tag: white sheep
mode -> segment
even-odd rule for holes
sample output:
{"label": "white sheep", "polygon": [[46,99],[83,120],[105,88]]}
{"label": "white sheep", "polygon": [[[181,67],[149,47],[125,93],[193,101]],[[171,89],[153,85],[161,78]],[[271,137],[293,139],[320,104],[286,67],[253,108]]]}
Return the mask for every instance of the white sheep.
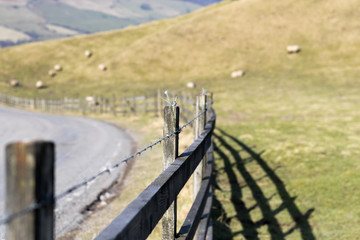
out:
{"label": "white sheep", "polygon": [[298,53],[302,50],[301,49],[300,46],[296,45],[288,45],[286,49],[289,54]]}
{"label": "white sheep", "polygon": [[186,86],[188,87],[186,88],[195,88],[196,86],[197,85],[193,82],[188,82]]}
{"label": "white sheep", "polygon": [[87,96],[86,95],[85,100],[87,104],[87,106],[92,107],[90,106],[95,106],[99,105],[99,103],[94,96]]}
{"label": "white sheep", "polygon": [[92,56],[92,52],[90,50],[86,50],[85,53],[84,53],[86,57],[90,58]]}
{"label": "white sheep", "polygon": [[39,89],[45,87],[44,83],[41,81],[37,81],[36,84],[36,88]]}
{"label": "white sheep", "polygon": [[106,71],[107,70],[107,66],[104,64],[99,64],[99,67],[98,65],[99,70]]}
{"label": "white sheep", "polygon": [[18,87],[20,85],[18,81],[14,79],[10,80],[10,86],[14,87]]}
{"label": "white sheep", "polygon": [[62,66],[58,64],[57,63],[54,67],[54,70],[60,72],[58,71],[62,71]]}
{"label": "white sheep", "polygon": [[235,78],[244,76],[245,72],[244,70],[239,70],[232,72],[231,75],[232,78]]}

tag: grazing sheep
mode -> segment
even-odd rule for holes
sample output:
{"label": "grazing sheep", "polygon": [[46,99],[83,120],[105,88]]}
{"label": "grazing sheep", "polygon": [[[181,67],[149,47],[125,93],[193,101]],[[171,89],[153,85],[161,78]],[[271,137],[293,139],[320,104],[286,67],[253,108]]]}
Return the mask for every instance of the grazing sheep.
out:
{"label": "grazing sheep", "polygon": [[49,70],[48,74],[49,74],[50,77],[54,77],[56,74],[57,73],[53,70]]}
{"label": "grazing sheep", "polygon": [[37,81],[36,83],[36,87],[37,89],[41,89],[41,88],[45,87],[44,83],[41,81]]}
{"label": "grazing sheep", "polygon": [[90,50],[86,50],[85,52],[85,56],[89,58],[92,56],[92,52]]}
{"label": "grazing sheep", "polygon": [[95,97],[93,96],[86,96],[85,99],[86,102],[90,103],[94,103],[95,101]]}
{"label": "grazing sheep", "polygon": [[231,75],[232,78],[235,78],[244,76],[245,72],[244,70],[239,70],[232,72]]}
{"label": "grazing sheep", "polygon": [[20,85],[18,81],[14,79],[10,80],[10,86],[13,87],[18,87]]}
{"label": "grazing sheep", "polygon": [[85,99],[86,103],[87,101],[87,106],[91,107],[92,106],[96,106],[100,104],[97,102],[95,97],[93,96],[86,96]]}
{"label": "grazing sheep", "polygon": [[300,46],[296,45],[290,45],[286,47],[288,54],[299,53],[301,50]]}
{"label": "grazing sheep", "polygon": [[196,86],[197,85],[193,82],[188,82],[187,84],[187,88],[195,88]]}
{"label": "grazing sheep", "polygon": [[57,64],[54,66],[54,70],[60,72],[58,71],[62,71],[62,66]]}
{"label": "grazing sheep", "polygon": [[103,71],[106,71],[107,69],[106,65],[104,64],[99,64],[98,68]]}

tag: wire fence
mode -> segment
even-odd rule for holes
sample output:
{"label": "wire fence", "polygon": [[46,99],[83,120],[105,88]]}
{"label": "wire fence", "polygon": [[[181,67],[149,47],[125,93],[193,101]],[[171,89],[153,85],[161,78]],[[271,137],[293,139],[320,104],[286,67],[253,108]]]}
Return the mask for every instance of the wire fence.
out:
{"label": "wire fence", "polygon": [[[158,90],[151,93],[151,92],[141,95],[137,95],[122,97],[116,96],[116,95],[104,97],[98,96],[89,96],[82,98],[70,98],[54,99],[32,98],[23,98],[2,94],[0,92],[0,103],[5,105],[44,112],[57,113],[72,113],[85,115],[92,114],[110,114],[117,115],[122,114],[123,116],[127,115],[142,114],[150,114],[161,115],[162,108],[169,101],[162,99],[162,90]],[[185,92],[176,92],[167,94],[168,99],[177,96],[177,101],[180,106],[185,106],[182,116],[186,122],[191,116],[191,108],[195,102],[191,95]]]}
{"label": "wire fence", "polygon": [[[181,133],[185,128],[193,123],[197,119],[202,115],[206,113],[209,105],[207,105],[206,109],[197,115],[178,129],[170,134],[167,135],[146,146],[129,156],[123,159],[117,163],[110,167],[107,167],[96,174],[88,178],[82,182],[71,187],[65,191],[56,196],[55,199],[49,201],[30,205],[29,207],[22,210],[18,212],[8,216],[0,220],[0,226],[4,225],[9,223],[15,219],[36,210],[53,203],[61,199],[75,191],[80,188],[86,186],[92,182],[97,180],[101,176],[107,173],[111,175],[111,171],[117,168],[123,164],[136,157],[158,145],[162,143],[163,141]],[[210,106],[213,102],[209,102]]]}

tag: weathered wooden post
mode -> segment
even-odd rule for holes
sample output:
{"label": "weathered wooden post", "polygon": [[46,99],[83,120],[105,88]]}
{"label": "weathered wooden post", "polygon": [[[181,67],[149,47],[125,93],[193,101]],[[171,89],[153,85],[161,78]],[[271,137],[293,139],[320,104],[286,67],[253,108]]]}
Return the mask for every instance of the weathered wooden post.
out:
{"label": "weathered wooden post", "polygon": [[44,111],[45,111],[45,100],[43,99],[41,99],[41,110]]}
{"label": "weathered wooden post", "polygon": [[214,93],[211,92],[207,93],[207,108],[206,119],[210,119],[211,117],[211,108],[213,107],[211,107],[213,103],[213,94]]}
{"label": "weathered wooden post", "polygon": [[30,99],[30,109],[33,110],[35,109],[35,99]]}
{"label": "weathered wooden post", "polygon": [[117,107],[116,102],[116,96],[114,93],[112,96],[113,101],[112,102],[112,111],[114,116],[116,116],[116,105]]}
{"label": "weathered wooden post", "polygon": [[37,99],[38,98],[34,97],[34,109],[37,109],[38,108],[38,104]]}
{"label": "weathered wooden post", "polygon": [[[206,109],[207,96],[205,95],[201,95],[196,97],[196,115],[197,117],[200,113],[201,115],[196,119],[195,126],[194,135],[194,139],[197,139],[205,128],[206,122],[206,113],[207,112],[203,113]],[[193,198],[195,199],[201,185],[202,179],[205,173],[206,161],[206,154],[203,159],[199,164],[198,166],[194,172],[194,187]]]}
{"label": "weathered wooden post", "polygon": [[136,100],[136,96],[134,92],[133,97],[133,101],[132,110],[135,115],[136,113],[136,109],[137,105]]}
{"label": "weathered wooden post", "polygon": [[148,112],[148,105],[147,100],[148,98],[146,93],[145,91],[144,98],[144,113],[147,114]]}
{"label": "weathered wooden post", "polygon": [[161,116],[161,105],[162,107],[161,100],[161,91],[162,90],[158,89],[156,99],[158,100],[156,101],[157,107],[157,114],[160,118]]}
{"label": "weathered wooden post", "polygon": [[103,96],[100,96],[98,99],[98,113],[101,114],[103,113],[104,101]]}
{"label": "weathered wooden post", "polygon": [[[162,218],[162,240],[170,240],[175,239],[176,232],[177,210],[177,202],[175,199],[174,201]],[[164,137],[178,131],[179,127],[179,118],[180,108],[175,106],[166,106],[164,109],[164,126],[163,133]],[[178,157],[179,133],[177,133],[171,137],[164,140],[163,149],[163,171]]]}
{"label": "weathered wooden post", "polygon": [[[87,113],[87,109],[88,103],[86,99],[85,97],[85,99],[79,98],[79,100],[77,108],[74,109],[75,112],[81,112],[81,113],[84,117]],[[72,104],[70,105],[75,106],[73,105],[73,101],[72,99]],[[89,110],[89,114],[91,111],[92,110]]]}
{"label": "weathered wooden post", "polygon": [[47,100],[48,106],[48,110],[49,112],[53,112],[54,110],[54,104],[53,100]]}
{"label": "weathered wooden post", "polygon": [[128,107],[130,112],[130,106],[129,102],[126,98],[126,97],[123,96],[122,101],[123,102],[122,106],[124,110],[123,111],[123,115],[124,117],[127,113],[127,111]]}
{"label": "weathered wooden post", "polygon": [[41,207],[31,212],[16,218],[9,222],[7,226],[6,237],[7,240],[27,239],[28,240],[45,240],[54,239],[54,195],[55,191],[54,186],[54,165],[55,145],[51,142],[36,141],[38,142],[20,143],[14,143],[7,145],[6,150],[6,215],[11,215],[25,209],[34,204],[41,204]]}
{"label": "weathered wooden post", "polygon": [[66,112],[65,98],[64,98],[60,100],[60,106],[61,112]]}

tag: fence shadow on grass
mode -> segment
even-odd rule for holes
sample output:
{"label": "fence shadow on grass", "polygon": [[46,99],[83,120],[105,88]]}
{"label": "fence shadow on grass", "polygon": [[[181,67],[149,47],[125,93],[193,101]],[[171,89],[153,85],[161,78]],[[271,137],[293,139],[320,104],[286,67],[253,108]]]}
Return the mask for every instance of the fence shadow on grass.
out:
{"label": "fence shadow on grass", "polygon": [[[214,225],[214,235],[215,239],[236,239],[241,235],[246,239],[260,239],[258,228],[266,226],[271,239],[284,239],[298,228],[302,239],[311,240],[316,239],[308,220],[314,209],[310,209],[305,213],[301,212],[295,203],[295,198],[290,196],[283,182],[276,174],[274,169],[271,169],[264,159],[258,154],[245,144],[221,129],[217,129],[213,135],[215,140],[214,149],[219,158],[214,163],[213,179],[212,186],[215,191],[224,191],[221,187],[221,183],[216,182],[216,178],[220,170],[217,166],[217,161],[223,161],[224,168],[223,170],[230,184],[230,201],[236,212],[235,216],[230,217],[219,199],[214,195],[214,202],[212,214]],[[267,177],[275,187],[281,200],[280,206],[276,209],[271,209],[270,202],[271,198],[266,198],[265,194],[258,183],[259,179],[254,178],[251,172],[246,166],[250,162],[259,166],[266,175],[262,178]],[[276,217],[281,211],[287,210],[293,221],[293,227],[284,232],[284,230]],[[256,203],[254,206],[247,207],[244,201],[242,188],[248,187]],[[241,223],[243,230],[236,232],[231,231],[229,224],[233,217]],[[253,221],[250,212],[259,206],[263,218],[257,221]],[[241,155],[242,150],[251,157],[244,159]],[[236,175],[240,173],[243,183]]]}

